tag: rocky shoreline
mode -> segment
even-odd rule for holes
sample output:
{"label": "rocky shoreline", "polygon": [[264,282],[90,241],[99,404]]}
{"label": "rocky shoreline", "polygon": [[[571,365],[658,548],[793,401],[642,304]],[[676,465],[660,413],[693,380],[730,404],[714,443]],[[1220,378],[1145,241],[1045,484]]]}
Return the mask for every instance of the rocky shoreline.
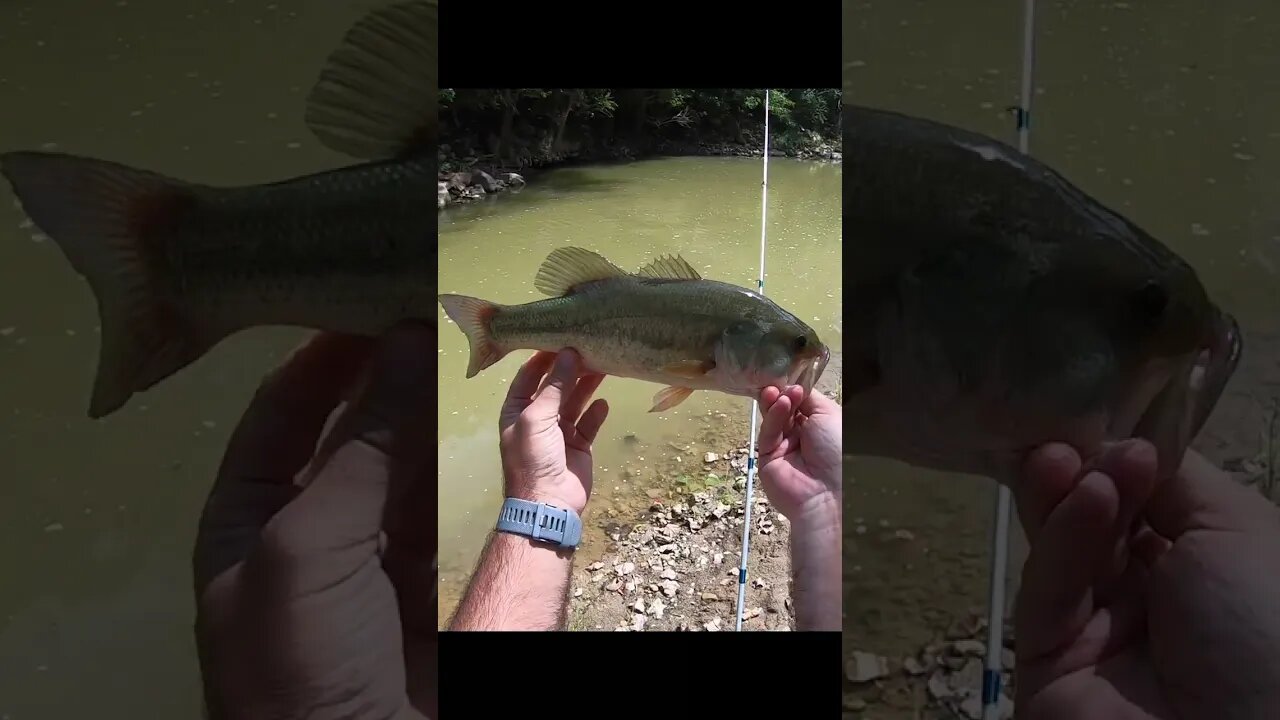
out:
{"label": "rocky shoreline", "polygon": [[[705,452],[700,460],[702,471],[698,477],[679,476],[671,493],[655,491],[646,516],[629,528],[610,531],[611,546],[601,559],[575,570],[572,580],[570,625],[573,629],[627,631],[734,631],[745,502],[747,447],[737,447],[723,453]],[[748,585],[742,623],[745,630],[792,630],[794,620],[790,598],[789,523],[769,503],[756,477],[750,520],[753,530],[748,558]]]}
{"label": "rocky shoreline", "polygon": [[[844,718],[850,720],[863,717],[872,707],[915,718],[964,718],[978,720],[983,716],[981,691],[986,650],[987,619],[978,610],[971,610],[954,620],[943,636],[919,649],[916,653],[897,659],[855,650],[845,662],[845,678],[855,689],[846,691],[843,698]],[[1007,622],[1003,628],[1001,693],[999,699],[999,717],[1003,720],[1014,718],[1015,642],[1012,624]]]}
{"label": "rocky shoreline", "polygon": [[[472,203],[509,190],[517,192],[526,186],[529,177],[539,172],[570,164],[590,162],[627,162],[649,157],[678,156],[742,157],[763,157],[763,147],[731,143],[678,143],[658,142],[650,151],[638,153],[625,146],[614,147],[595,153],[588,157],[569,155],[529,168],[506,168],[484,163],[474,156],[457,158],[452,155],[448,145],[441,145],[440,168],[467,168],[460,170],[447,170],[438,174],[438,211],[456,205]],[[770,156],[822,162],[842,163],[842,151],[835,142],[816,140],[801,148],[785,150],[771,149]]]}

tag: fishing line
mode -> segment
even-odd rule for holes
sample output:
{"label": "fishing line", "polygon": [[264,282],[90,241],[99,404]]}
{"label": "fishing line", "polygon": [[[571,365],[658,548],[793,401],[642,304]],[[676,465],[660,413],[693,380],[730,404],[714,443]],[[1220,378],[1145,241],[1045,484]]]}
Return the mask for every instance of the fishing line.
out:
{"label": "fishing line", "polygon": [[[738,590],[735,631],[741,631],[743,620],[751,522],[752,495],[757,462],[757,446],[758,399],[753,397],[751,408],[750,439],[748,448],[747,477],[744,505],[744,523],[741,562],[738,575]],[[758,284],[757,291],[763,296],[765,267],[769,139],[769,90],[766,88],[764,106],[764,138],[760,250]]]}
{"label": "fishing line", "polygon": [[[1008,559],[1008,534],[1011,494],[1009,486],[998,484],[992,540],[992,563],[990,577],[987,644],[982,686],[983,720],[999,720],[1002,673],[1002,659],[1006,580]],[[1015,108],[1020,152],[1028,154],[1030,114],[1033,91],[1032,83],[1034,64],[1034,20],[1035,0],[1025,0],[1024,15],[1021,105]]]}

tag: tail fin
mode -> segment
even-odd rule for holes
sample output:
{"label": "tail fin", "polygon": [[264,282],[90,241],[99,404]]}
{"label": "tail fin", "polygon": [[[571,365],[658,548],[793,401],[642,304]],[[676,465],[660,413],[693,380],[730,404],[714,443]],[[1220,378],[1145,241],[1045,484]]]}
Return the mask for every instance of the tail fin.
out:
{"label": "tail fin", "polygon": [[489,320],[502,309],[499,305],[472,297],[453,294],[443,294],[438,297],[446,313],[467,336],[470,350],[470,358],[466,377],[471,378],[484,369],[499,361],[508,351],[501,348],[494,339],[489,329]]}
{"label": "tail fin", "polygon": [[97,302],[101,328],[101,348],[88,415],[96,420],[122,407],[135,392],[145,390],[196,360],[221,338],[202,333],[182,314],[175,278],[168,263],[164,244],[176,222],[196,206],[195,185],[114,163],[58,153],[14,152],[0,155],[0,173],[8,179],[30,220],[56,243],[73,268],[89,282]]}

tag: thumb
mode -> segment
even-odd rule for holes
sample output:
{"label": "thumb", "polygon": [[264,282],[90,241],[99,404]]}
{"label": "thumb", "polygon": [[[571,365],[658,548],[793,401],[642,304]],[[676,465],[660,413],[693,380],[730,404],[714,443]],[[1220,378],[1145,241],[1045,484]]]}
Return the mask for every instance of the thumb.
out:
{"label": "thumb", "polygon": [[431,451],[429,411],[433,410],[431,380],[434,360],[433,338],[425,326],[406,324],[392,329],[383,337],[367,371],[367,380],[360,395],[344,410],[303,475],[305,490],[275,517],[273,532],[292,558],[317,556],[337,573],[342,572],[335,552],[360,549],[352,561],[363,561],[376,548],[391,477],[406,466],[423,466]]}
{"label": "thumb", "polygon": [[1188,449],[1178,472],[1157,490],[1144,512],[1150,527],[1172,542],[1188,531],[1198,530],[1253,531],[1274,532],[1280,525],[1280,512],[1257,491],[1238,482],[1194,450]]}
{"label": "thumb", "polygon": [[567,395],[570,387],[574,385],[578,376],[579,362],[576,350],[564,349],[558,354],[545,384],[536,396],[530,406],[534,417],[543,418],[554,418],[559,412],[564,399]]}

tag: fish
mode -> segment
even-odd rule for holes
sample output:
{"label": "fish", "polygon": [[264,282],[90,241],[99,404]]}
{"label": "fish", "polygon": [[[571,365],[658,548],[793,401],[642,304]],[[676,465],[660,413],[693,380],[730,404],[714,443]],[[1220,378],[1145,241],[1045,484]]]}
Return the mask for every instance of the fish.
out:
{"label": "fish", "polygon": [[518,348],[556,352],[570,347],[579,354],[584,371],[663,384],[664,388],[655,394],[650,412],[661,412],[678,406],[699,389],[755,398],[765,386],[801,385],[806,398],[826,367],[831,352],[811,327],[764,295],[733,284],[705,279],[679,255],[663,255],[630,274],[594,251],[568,245],[553,249],[536,273],[534,286],[550,298],[517,305],[504,305],[460,294],[443,294],[438,297],[443,310],[467,337],[469,347],[468,380]]}
{"label": "fish", "polygon": [[842,208],[847,253],[845,323],[852,328],[844,347],[845,453],[897,460],[916,467],[982,476],[1013,488],[1028,451],[1050,441],[1069,443],[1089,460],[1112,442],[1141,437],[1155,446],[1160,477],[1169,477],[1206,421],[1239,363],[1245,345],[1236,319],[1212,300],[1194,268],[1137,224],[1093,198],[1045,164],[991,137],[928,119],[852,103],[841,110],[845,166]]}
{"label": "fish", "polygon": [[436,211],[427,204],[436,184],[437,80],[437,1],[409,0],[371,10],[351,26],[326,61],[306,100],[304,122],[322,144],[361,162],[302,176],[246,186],[217,187],[179,179],[103,159],[49,152],[16,151],[0,154],[0,169],[32,224],[54,241],[72,268],[88,282],[96,302],[102,336],[87,416],[96,420],[122,409],[136,393],[146,391],[195,362],[224,339],[251,326],[278,325],[374,336],[401,320],[435,313]]}

